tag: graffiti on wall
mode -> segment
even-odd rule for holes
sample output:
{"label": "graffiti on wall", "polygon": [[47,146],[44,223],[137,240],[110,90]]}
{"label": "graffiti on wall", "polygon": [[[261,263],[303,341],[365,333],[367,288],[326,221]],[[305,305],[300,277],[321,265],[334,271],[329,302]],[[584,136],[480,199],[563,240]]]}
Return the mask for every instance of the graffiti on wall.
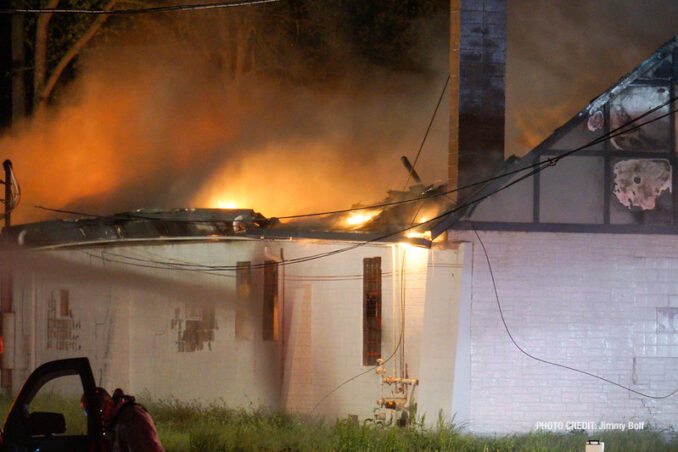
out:
{"label": "graffiti on wall", "polygon": [[216,323],[214,303],[205,305],[200,305],[192,303],[185,303],[183,307],[176,307],[174,317],[171,321],[171,329],[178,331],[176,343],[178,352],[193,352],[205,349],[212,350],[212,343],[214,340],[214,330],[218,328]]}
{"label": "graffiti on wall", "polygon": [[48,302],[47,331],[47,349],[54,349],[58,351],[76,351],[81,350],[80,338],[79,331],[81,327],[81,323],[73,318],[72,312],[70,308],[69,292],[67,289],[51,290]]}

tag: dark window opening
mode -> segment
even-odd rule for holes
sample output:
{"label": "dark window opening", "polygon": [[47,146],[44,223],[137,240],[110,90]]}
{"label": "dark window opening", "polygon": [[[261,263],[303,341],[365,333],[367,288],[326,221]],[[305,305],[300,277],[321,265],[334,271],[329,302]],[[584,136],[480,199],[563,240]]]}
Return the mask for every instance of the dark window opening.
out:
{"label": "dark window opening", "polygon": [[382,327],[381,322],[381,258],[375,257],[373,258],[365,258],[363,261],[363,365],[376,365],[378,360],[381,356],[381,331]]}
{"label": "dark window opening", "polygon": [[262,328],[262,332],[263,340],[268,341],[278,341],[278,266],[276,262],[272,261],[266,261],[264,267],[264,282]]}

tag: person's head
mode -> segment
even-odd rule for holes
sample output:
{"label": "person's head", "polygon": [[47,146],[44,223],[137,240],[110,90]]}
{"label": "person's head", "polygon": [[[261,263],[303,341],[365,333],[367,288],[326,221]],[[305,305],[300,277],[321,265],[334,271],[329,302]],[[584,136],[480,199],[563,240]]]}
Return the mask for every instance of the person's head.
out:
{"label": "person's head", "polygon": [[[99,411],[103,422],[106,423],[109,421],[113,413],[113,410],[115,406],[113,399],[107,391],[103,388],[97,386],[95,393],[95,405]],[[85,399],[84,394],[81,399],[81,405],[86,415],[87,413]]]}

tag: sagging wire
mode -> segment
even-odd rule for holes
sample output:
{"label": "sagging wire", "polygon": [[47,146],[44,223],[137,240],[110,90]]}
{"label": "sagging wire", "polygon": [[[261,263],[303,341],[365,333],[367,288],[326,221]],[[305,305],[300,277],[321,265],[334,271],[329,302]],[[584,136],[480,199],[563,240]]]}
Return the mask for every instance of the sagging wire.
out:
{"label": "sagging wire", "polygon": [[627,391],[643,397],[657,400],[666,399],[678,393],[678,388],[665,395],[653,395],[642,392],[591,372],[563,364],[538,357],[530,353],[518,344],[511,332],[507,324],[501,304],[495,279],[493,270],[487,250],[484,243],[472,222],[471,223],[473,231],[479,242],[483,251],[487,264],[500,317],[505,330],[508,335],[511,342],[521,353],[534,360],[542,363],[585,375],[618,387]]}
{"label": "sagging wire", "polygon": [[[382,363],[372,366],[365,370],[347,379],[335,387],[318,400],[312,408],[309,414],[313,414],[320,404],[326,400],[330,396],[345,385],[370,372],[375,370],[389,362],[397,353],[404,339],[404,316],[401,315],[401,327],[398,341],[393,351]],[[401,289],[402,287],[402,275],[403,270],[402,267],[400,272],[401,278]],[[403,309],[402,304],[400,309]],[[403,263],[404,261],[404,254],[403,256]]]}
{"label": "sagging wire", "polygon": [[403,189],[404,191],[408,185],[413,173],[421,153],[429,134],[443,99],[445,91],[446,91],[449,84],[450,79],[450,75],[448,74],[445,81],[444,85],[433,113],[426,130],[420,145],[414,161],[412,164],[412,170],[408,172],[408,176]]}
{"label": "sagging wire", "polygon": [[241,0],[232,2],[222,2],[199,4],[173,5],[157,7],[113,10],[85,9],[73,9],[51,8],[38,9],[34,8],[20,8],[0,9],[0,14],[74,14],[97,15],[125,15],[166,12],[215,9],[234,7],[249,6],[278,2],[280,0]]}
{"label": "sagging wire", "polygon": [[[427,224],[431,224],[451,214],[476,204],[499,192],[503,191],[520,182],[535,175],[550,166],[554,166],[563,155],[542,161],[537,165],[530,165],[534,168],[529,172],[513,180],[507,184],[491,192],[479,197],[470,200],[440,214],[424,222],[415,225],[411,225],[389,233],[342,248],[327,252],[291,259],[277,265],[289,265],[306,262],[339,254],[350,251],[369,244],[402,234],[410,230]],[[201,264],[195,264],[195,267],[208,269],[212,271],[236,271],[238,267],[233,265],[219,266],[204,266]],[[673,113],[678,109],[642,124],[644,125]],[[263,268],[267,264],[255,264],[250,268]],[[167,269],[173,269],[173,266],[168,266]],[[572,150],[567,152],[571,154]],[[138,265],[136,264],[127,264],[130,265]]]}
{"label": "sagging wire", "polygon": [[[676,95],[668,101],[653,108],[620,126],[582,146],[542,161],[538,161],[530,165],[478,182],[446,192],[449,193],[466,188],[479,185],[530,169],[531,171],[521,176],[493,191],[477,198],[473,198],[460,205],[456,205],[451,209],[444,211],[440,214],[424,222],[415,225],[411,225],[404,228],[359,242],[350,246],[327,252],[288,260],[283,265],[288,265],[306,262],[331,256],[345,252],[402,234],[410,230],[427,224],[431,224],[451,214],[476,204],[491,196],[512,186],[540,172],[548,167],[556,165],[563,158],[573,154],[593,145],[606,141],[622,134],[631,132],[675,113],[678,109],[671,110],[664,114],[627,128],[630,125],[664,107],[678,98]],[[236,271],[238,267],[233,265],[219,266],[205,266],[195,263],[194,267],[207,269],[211,271]],[[266,264],[255,264],[251,268],[263,268]],[[166,269],[173,269],[177,266],[172,264]],[[128,265],[138,265],[129,263]]]}
{"label": "sagging wire", "polygon": [[[530,172],[487,194],[457,206],[450,210],[446,211],[427,221],[417,224],[408,226],[396,231],[389,233],[367,240],[358,242],[347,247],[341,248],[331,251],[287,260],[277,265],[289,265],[301,263],[319,259],[339,254],[353,250],[363,246],[383,240],[403,233],[426,224],[431,224],[447,216],[460,210],[480,202],[487,198],[516,184],[534,175],[546,167],[536,168]],[[237,271],[237,266],[230,265],[218,266],[195,264],[195,268],[203,268],[215,271]],[[251,268],[264,268],[266,263],[252,265]],[[172,269],[176,268],[172,265],[163,268]],[[127,264],[130,265],[139,265],[137,264]]]}
{"label": "sagging wire", "polygon": [[[124,265],[163,270],[172,270],[193,272],[216,276],[220,276],[233,278],[235,275],[228,273],[218,273],[215,271],[209,271],[211,266],[204,264],[195,264],[184,261],[167,261],[157,260],[151,257],[138,257],[108,252],[104,251],[101,255],[92,253],[85,251],[80,251],[85,255],[111,263],[116,263]],[[352,274],[345,275],[289,275],[285,278],[292,281],[325,282],[336,282],[361,280],[364,275]],[[459,268],[459,264],[429,264],[426,268]],[[382,278],[390,278],[394,276],[394,272],[382,272]],[[423,274],[426,272],[422,271],[420,272],[410,272],[413,274]]]}
{"label": "sagging wire", "polygon": [[[372,243],[394,236],[399,235],[412,229],[426,224],[430,224],[460,210],[480,202],[487,198],[516,184],[538,173],[547,167],[556,164],[548,161],[542,161],[540,166],[497,189],[480,197],[468,201],[431,219],[421,223],[403,228],[397,231],[354,244],[350,246],[327,252],[287,260],[283,263],[277,265],[289,265],[306,262],[331,256],[347,252]],[[181,266],[174,263],[149,260],[143,260],[136,257],[131,260],[140,260],[149,264],[159,264],[157,265],[149,265],[117,261],[118,263],[134,266],[162,269],[179,270]],[[237,271],[237,266],[229,265],[222,266],[198,264],[190,264],[190,271]],[[252,269],[264,268],[266,263],[251,265]],[[101,259],[107,259],[96,255],[91,256]],[[189,271],[188,268],[183,271]],[[108,259],[112,262],[116,261]]]}
{"label": "sagging wire", "polygon": [[[627,128],[628,126],[666,106],[677,100],[678,95],[667,101],[630,120],[607,133],[577,148],[535,163],[472,183],[442,192],[428,195],[422,195],[404,200],[373,204],[350,208],[294,215],[271,217],[280,220],[294,219],[330,215],[395,206],[419,201],[427,199],[433,199],[460,191],[484,185],[490,182],[508,177],[536,167],[553,166],[563,158],[626,133],[634,131],[646,125],[669,116],[678,111],[675,109],[640,124]],[[95,218],[106,218],[103,216],[89,213],[52,208],[40,205],[28,204],[28,206],[42,210]],[[130,218],[153,219],[154,218],[131,212],[125,213]],[[189,220],[193,222],[212,222],[212,220]]]}

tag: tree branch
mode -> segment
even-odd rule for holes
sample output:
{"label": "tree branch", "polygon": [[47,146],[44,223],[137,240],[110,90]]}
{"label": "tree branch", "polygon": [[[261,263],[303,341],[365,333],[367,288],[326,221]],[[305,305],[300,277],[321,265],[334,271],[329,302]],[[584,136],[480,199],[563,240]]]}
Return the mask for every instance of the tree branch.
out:
{"label": "tree branch", "polygon": [[[46,64],[47,44],[48,28],[52,15],[51,13],[39,15],[36,22],[35,47],[34,55],[35,67],[33,76],[34,102],[36,106],[42,102],[40,95],[42,91],[46,73]],[[49,0],[44,8],[55,9],[58,5],[60,0]]]}
{"label": "tree branch", "polygon": [[[61,75],[68,65],[79,53],[82,49],[92,38],[104,23],[108,16],[106,15],[99,15],[94,21],[90,27],[71,47],[64,55],[54,69],[44,87],[40,93],[39,100],[40,104],[44,103],[49,97]],[[111,0],[104,8],[104,10],[111,10],[119,0]]]}

